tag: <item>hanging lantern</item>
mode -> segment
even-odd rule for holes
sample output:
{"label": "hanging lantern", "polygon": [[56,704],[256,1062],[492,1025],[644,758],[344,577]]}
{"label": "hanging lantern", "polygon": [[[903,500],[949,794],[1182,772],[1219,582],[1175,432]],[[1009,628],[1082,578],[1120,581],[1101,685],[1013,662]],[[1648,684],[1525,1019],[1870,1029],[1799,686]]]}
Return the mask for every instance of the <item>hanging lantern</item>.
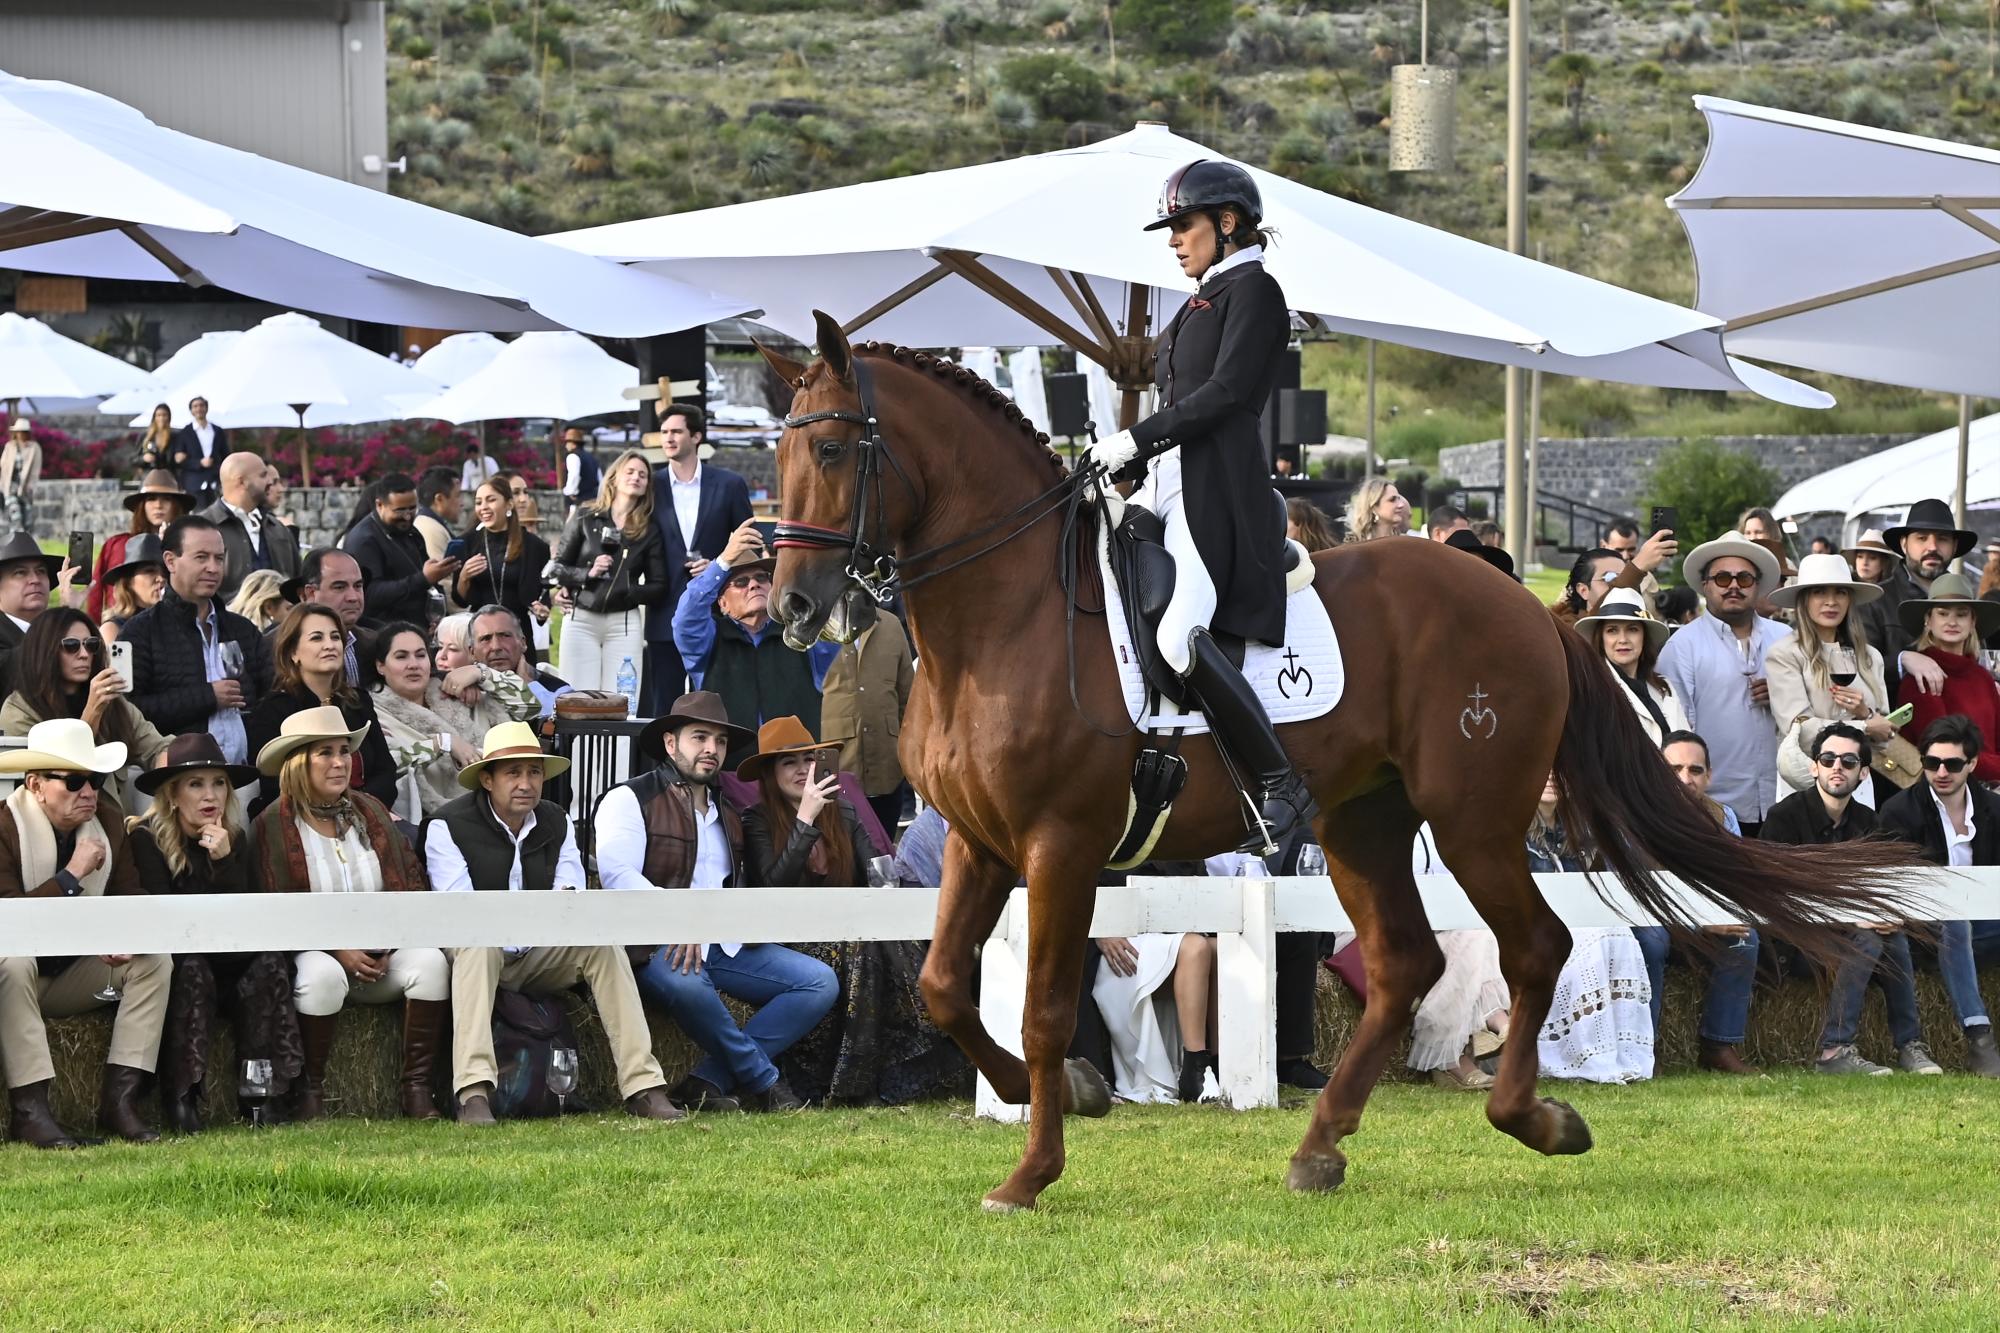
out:
{"label": "hanging lantern", "polygon": [[1451,168],[1454,146],[1456,68],[1417,64],[1395,66],[1391,73],[1391,96],[1389,166],[1390,171],[1443,171]]}

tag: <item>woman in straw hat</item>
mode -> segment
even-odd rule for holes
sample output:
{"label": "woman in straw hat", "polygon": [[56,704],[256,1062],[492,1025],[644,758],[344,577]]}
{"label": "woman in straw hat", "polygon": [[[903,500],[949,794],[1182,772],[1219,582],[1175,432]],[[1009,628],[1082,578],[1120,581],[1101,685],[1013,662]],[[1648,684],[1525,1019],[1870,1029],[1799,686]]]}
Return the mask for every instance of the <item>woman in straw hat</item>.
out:
{"label": "woman in straw hat", "polygon": [[[1772,605],[1793,613],[1793,633],[1769,649],[1764,662],[1771,717],[1780,739],[1778,767],[1780,797],[1815,786],[1810,747],[1826,728],[1839,722],[1864,730],[1886,779],[1901,788],[1917,779],[1914,752],[1898,753],[1884,749],[1897,735],[1885,714],[1892,709],[1880,651],[1868,641],[1861,608],[1883,596],[1881,587],[1854,579],[1842,556],[1820,554],[1804,557],[1797,581],[1770,594]],[[1866,805],[1874,806],[1872,785],[1864,783],[1855,795]]]}
{"label": "woman in straw hat", "polygon": [[1917,636],[1913,650],[1933,660],[1944,673],[1942,692],[1928,695],[1910,676],[1902,681],[1899,702],[1913,706],[1913,715],[1902,731],[1915,744],[1933,721],[1952,714],[1965,715],[1979,730],[1983,747],[1973,766],[1974,781],[2000,784],[2000,685],[1979,660],[1980,639],[2000,629],[2000,604],[1974,598],[1971,582],[1959,574],[1946,574],[1932,581],[1929,597],[1902,601],[1898,609],[1904,628]]}
{"label": "woman in straw hat", "polygon": [[[276,951],[227,954],[176,951],[162,1043],[160,1076],[163,1120],[184,1135],[201,1132],[213,1027],[220,1007],[233,1015],[238,1062],[270,1062],[262,1093],[239,1097],[238,1108],[253,1123],[267,1123],[268,1101],[282,1094],[303,1070],[303,1051],[294,1008],[290,956]],[[255,768],[228,764],[216,739],[205,732],[175,737],[160,766],[147,769],[134,784],[154,800],[149,814],[132,827],[130,845],[139,877],[151,893],[196,894],[243,893],[253,889],[243,816],[234,789],[257,780]],[[245,1067],[240,1063],[222,1073],[221,1082],[243,1089],[229,1075]]]}
{"label": "woman in straw hat", "polygon": [[193,510],[195,498],[182,489],[172,473],[164,469],[157,469],[147,473],[136,492],[125,497],[124,504],[132,516],[128,531],[107,537],[100,548],[85,607],[93,617],[102,620],[112,581],[110,571],[127,562],[127,547],[134,538],[148,534],[160,538],[169,524]]}
{"label": "woman in straw hat", "polygon": [[1688,729],[1687,717],[1664,677],[1657,670],[1658,657],[1671,632],[1667,626],[1645,614],[1644,594],[1633,588],[1615,588],[1605,595],[1594,613],[1578,620],[1575,627],[1598,650],[1626,690],[1628,699],[1656,749],[1668,734]]}
{"label": "woman in straw hat", "polygon": [[[929,1021],[917,984],[927,950],[920,941],[855,941],[793,946],[829,965],[840,980],[841,999],[830,1014],[784,1054],[784,1070],[793,1090],[806,1101],[851,1104],[901,1104],[940,1092],[962,1076],[967,1065],[952,1041]],[[839,791],[838,749],[819,742],[796,716],[772,719],[759,729],[757,751],[741,761],[736,775],[757,788],[761,798],[743,812],[744,840],[751,884],[770,887],[858,886],[868,882],[869,863],[881,854],[856,808]]]}
{"label": "woman in straw hat", "polygon": [[1884,583],[1900,560],[1900,554],[1888,546],[1880,529],[1870,529],[1863,532],[1854,545],[1844,548],[1841,553],[1849,561],[1856,579],[1862,583],[1879,585]]}
{"label": "woman in straw hat", "polygon": [[103,598],[104,612],[100,628],[107,643],[115,640],[131,617],[158,604],[167,585],[163,547],[160,539],[152,534],[139,534],[126,544],[122,560],[103,573],[107,595]]}
{"label": "woman in straw hat", "polygon": [[[341,709],[329,704],[293,713],[258,753],[257,770],[277,783],[279,797],[256,817],[252,829],[254,874],[266,891],[355,893],[427,890],[423,864],[382,803],[352,786],[352,757],[371,728],[351,729]],[[449,966],[443,952],[433,948],[311,950],[294,955],[296,1003],[305,1063],[291,1112],[296,1119],[313,1119],[323,1112],[326,1068],[342,1009],[349,1000],[370,1005],[405,1000],[401,1083],[403,1114],[412,1118],[438,1118],[431,1082],[449,996]]]}
{"label": "woman in straw hat", "polygon": [[[37,723],[54,718],[81,718],[99,739],[124,743],[131,763],[142,769],[153,766],[173,738],[160,733],[130,700],[123,678],[108,663],[105,642],[96,625],[82,611],[67,607],[50,607],[33,621],[15,657],[14,690],[0,706],[0,735],[26,736]],[[106,787],[106,796],[125,813],[136,807],[121,770]]]}

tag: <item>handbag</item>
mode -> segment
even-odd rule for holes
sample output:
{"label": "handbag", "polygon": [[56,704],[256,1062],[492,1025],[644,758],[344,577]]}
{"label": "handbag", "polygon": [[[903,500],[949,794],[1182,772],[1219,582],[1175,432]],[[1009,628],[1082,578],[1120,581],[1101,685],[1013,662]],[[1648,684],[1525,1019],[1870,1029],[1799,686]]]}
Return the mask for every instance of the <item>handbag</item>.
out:
{"label": "handbag", "polygon": [[549,1074],[555,1049],[566,1049],[577,1059],[578,1041],[561,994],[532,996],[503,987],[496,990],[491,1026],[497,1074],[492,1101],[495,1114],[505,1119],[552,1117],[564,1112],[587,1109],[573,1093],[561,1099],[549,1088]]}
{"label": "handbag", "polygon": [[[1870,743],[1871,769],[1899,788],[1907,788],[1914,784],[1920,772],[1920,756],[1915,746],[1898,732],[1887,741]],[[1777,764],[1780,777],[1792,791],[1812,790],[1815,785],[1811,757],[1807,752],[1808,737],[1803,732],[1809,718],[1802,717],[1795,720],[1779,747]]]}

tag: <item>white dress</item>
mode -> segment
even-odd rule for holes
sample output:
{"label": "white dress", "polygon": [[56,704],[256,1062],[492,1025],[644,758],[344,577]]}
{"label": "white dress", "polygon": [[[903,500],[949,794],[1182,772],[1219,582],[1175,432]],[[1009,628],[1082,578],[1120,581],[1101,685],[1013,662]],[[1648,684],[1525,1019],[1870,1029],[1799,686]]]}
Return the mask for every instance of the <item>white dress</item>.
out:
{"label": "white dress", "polygon": [[1109,965],[1100,965],[1092,993],[1104,1020],[1112,1050],[1114,1093],[1127,1102],[1177,1104],[1179,1071],[1183,1052],[1171,980],[1183,937],[1180,933],[1158,933],[1129,938],[1139,956],[1133,976],[1118,976]]}
{"label": "white dress", "polygon": [[1539,1036],[1537,1053],[1542,1074],[1546,1077],[1608,1083],[1624,1083],[1650,1078],[1654,1061],[1650,984],[1643,955],[1629,927],[1579,929],[1574,934],[1572,951],[1558,979],[1548,1017]]}

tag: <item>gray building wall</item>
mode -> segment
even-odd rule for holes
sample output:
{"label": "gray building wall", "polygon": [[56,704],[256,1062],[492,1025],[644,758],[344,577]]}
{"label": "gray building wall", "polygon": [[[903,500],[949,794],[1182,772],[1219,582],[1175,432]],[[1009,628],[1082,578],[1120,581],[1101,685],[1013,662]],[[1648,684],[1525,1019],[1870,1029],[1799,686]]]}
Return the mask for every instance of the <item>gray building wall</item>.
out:
{"label": "gray building wall", "polygon": [[384,0],[8,0],[0,9],[0,68],[19,76],[74,82],[132,105],[159,124],[352,182],[386,189],[387,110]]}

